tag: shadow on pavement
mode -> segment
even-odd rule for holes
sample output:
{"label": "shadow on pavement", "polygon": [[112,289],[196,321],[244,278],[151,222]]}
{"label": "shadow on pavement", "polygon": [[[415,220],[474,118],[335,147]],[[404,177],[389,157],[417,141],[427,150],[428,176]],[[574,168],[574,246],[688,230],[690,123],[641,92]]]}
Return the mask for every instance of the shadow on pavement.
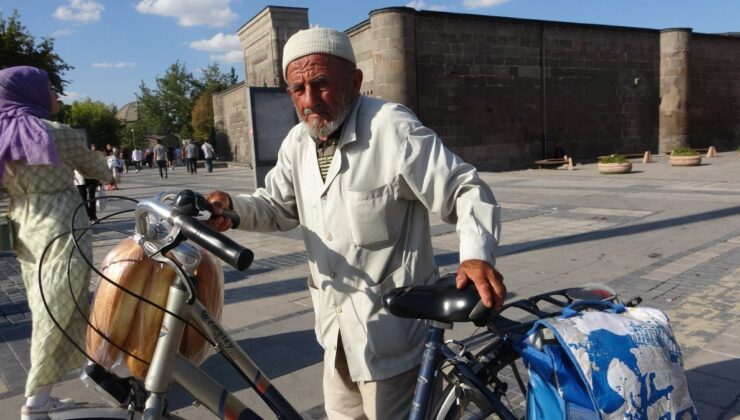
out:
{"label": "shadow on pavement", "polygon": [[740,387],[738,383],[740,376],[740,359],[732,359],[704,365],[685,371],[692,398],[702,419],[715,419],[719,420],[740,418]]}
{"label": "shadow on pavement", "polygon": [[549,248],[563,245],[597,240],[609,238],[643,233],[649,231],[662,229],[706,221],[712,219],[718,219],[740,215],[740,206],[726,208],[663,220],[605,229],[596,231],[577,234],[511,244],[503,245],[499,247],[498,255],[510,255],[519,253],[524,251]]}
{"label": "shadow on pavement", "polygon": [[[262,337],[244,339],[236,341],[239,345],[262,371],[271,380],[323,361],[323,350],[317,343],[313,329],[271,335]],[[217,354],[208,358],[200,367],[210,376],[216,378],[219,383],[232,392],[236,392],[250,387],[242,377],[230,364],[225,358]],[[169,396],[168,410],[176,410],[192,404],[192,399],[179,387],[175,387]],[[317,382],[321,383],[320,378],[316,378]]]}

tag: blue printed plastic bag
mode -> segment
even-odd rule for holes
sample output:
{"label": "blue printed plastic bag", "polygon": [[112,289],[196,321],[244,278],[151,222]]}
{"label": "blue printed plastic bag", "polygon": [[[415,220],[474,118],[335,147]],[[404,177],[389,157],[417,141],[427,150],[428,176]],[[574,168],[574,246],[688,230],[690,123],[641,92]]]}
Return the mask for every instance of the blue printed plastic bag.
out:
{"label": "blue printed plastic bag", "polygon": [[520,344],[523,360],[529,371],[527,419],[698,419],[688,388],[682,365],[681,352],[669,326],[667,316],[659,310],[652,308],[627,308],[607,302],[579,302],[578,307],[596,306],[609,309],[580,311],[565,307],[562,317],[540,320]]}

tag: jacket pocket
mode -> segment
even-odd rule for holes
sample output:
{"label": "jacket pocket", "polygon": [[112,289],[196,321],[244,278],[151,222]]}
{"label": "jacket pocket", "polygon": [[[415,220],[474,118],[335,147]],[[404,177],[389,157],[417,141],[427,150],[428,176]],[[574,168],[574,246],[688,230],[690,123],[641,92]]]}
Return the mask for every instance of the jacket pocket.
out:
{"label": "jacket pocket", "polygon": [[398,237],[405,214],[406,201],[396,199],[392,185],[386,185],[369,191],[345,191],[345,204],[347,208],[350,229],[353,242],[357,247],[377,247],[393,242]]}
{"label": "jacket pocket", "polygon": [[362,308],[366,319],[366,327],[367,339],[370,352],[378,358],[397,357],[421,344],[426,333],[425,324],[418,320],[397,317],[389,313],[382,303],[383,295],[394,288],[404,286],[405,269],[398,269],[379,284],[368,288],[368,292],[364,297]]}

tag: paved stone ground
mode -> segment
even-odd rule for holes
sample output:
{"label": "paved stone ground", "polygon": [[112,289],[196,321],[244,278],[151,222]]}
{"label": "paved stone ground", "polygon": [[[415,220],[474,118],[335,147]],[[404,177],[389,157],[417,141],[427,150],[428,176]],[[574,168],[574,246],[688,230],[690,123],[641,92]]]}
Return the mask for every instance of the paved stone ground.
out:
{"label": "paved stone ground", "polygon": [[[534,170],[482,174],[504,207],[502,234],[498,266],[505,276],[511,299],[591,282],[607,283],[625,297],[640,295],[647,305],[664,309],[671,317],[673,329],[682,347],[691,390],[704,419],[740,418],[740,288],[740,156],[727,152],[697,168],[673,168],[663,162],[646,165],[635,163],[635,173],[624,176],[598,176],[594,165],[577,165],[575,170]],[[276,234],[233,232],[229,235],[255,251],[256,261],[244,274],[225,267],[225,302],[223,324],[295,406],[309,418],[321,418],[321,351],[313,335],[313,313],[305,283],[306,257],[298,230]],[[0,418],[17,418],[28,364],[29,315],[19,269],[12,253],[0,253]],[[252,177],[245,168],[228,168],[209,174],[187,175],[182,168],[161,182],[153,170],[127,176],[118,194],[141,198],[160,190],[187,187],[203,192],[218,188],[232,192],[252,190]],[[454,228],[432,219],[437,263],[443,272],[456,269],[458,243]],[[264,416],[272,417],[242,380],[230,373],[228,363],[214,355],[203,366],[214,377],[223,378],[226,385]],[[202,407],[192,407],[183,392],[174,391],[170,405],[181,418],[211,418]],[[121,235],[101,231],[95,235],[95,259],[98,263]],[[54,393],[79,399],[93,399],[72,375]],[[450,337],[463,338],[474,330],[462,324],[450,333]],[[130,231],[131,222],[121,218],[108,225]],[[513,394],[512,404],[521,402]]]}

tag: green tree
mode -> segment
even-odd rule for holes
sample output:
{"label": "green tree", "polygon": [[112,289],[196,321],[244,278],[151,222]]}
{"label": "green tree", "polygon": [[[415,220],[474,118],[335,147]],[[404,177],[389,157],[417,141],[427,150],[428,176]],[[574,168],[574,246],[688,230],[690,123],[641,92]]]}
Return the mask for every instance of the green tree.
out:
{"label": "green tree", "polygon": [[58,93],[63,94],[68,81],[63,78],[64,73],[73,68],[64,62],[59,55],[54,52],[54,41],[50,38],[42,38],[38,44],[35,39],[20,22],[20,16],[16,10],[5,20],[0,12],[0,68],[4,68],[22,65],[27,65],[43,69],[48,73],[52,85]]}
{"label": "green tree", "polygon": [[192,120],[191,124],[194,131],[193,138],[200,140],[211,140],[214,129],[214,121],[213,108],[212,93],[209,91],[205,91],[197,99],[192,111]]}
{"label": "green tree", "polygon": [[67,108],[64,113],[64,118],[61,122],[77,128],[84,128],[87,130],[88,138],[91,144],[95,144],[100,151],[106,144],[119,145],[128,145],[130,139],[121,137],[121,132],[122,124],[116,117],[116,107],[104,104],[103,102],[87,99],[83,101],[76,101]]}
{"label": "green tree", "polygon": [[221,91],[236,83],[238,79],[234,68],[232,66],[229,74],[222,73],[218,64],[213,63],[202,70],[202,76],[199,82],[201,88],[201,92],[196,101],[191,114],[192,118],[191,123],[194,132],[193,137],[199,140],[212,140],[215,134],[212,95],[216,92]]}
{"label": "green tree", "polygon": [[238,79],[235,68],[231,66],[229,74],[222,73],[218,63],[212,63],[202,70],[202,77],[198,82],[201,92],[201,93],[208,90],[214,92],[223,90],[232,85],[237,83]]}
{"label": "green tree", "polygon": [[199,91],[199,83],[179,60],[170,66],[162,77],[157,77],[155,82],[156,88],[151,90],[143,81],[140,86],[140,92],[137,96],[139,117],[147,132],[153,134],[173,134],[185,138],[192,138],[191,111]]}

